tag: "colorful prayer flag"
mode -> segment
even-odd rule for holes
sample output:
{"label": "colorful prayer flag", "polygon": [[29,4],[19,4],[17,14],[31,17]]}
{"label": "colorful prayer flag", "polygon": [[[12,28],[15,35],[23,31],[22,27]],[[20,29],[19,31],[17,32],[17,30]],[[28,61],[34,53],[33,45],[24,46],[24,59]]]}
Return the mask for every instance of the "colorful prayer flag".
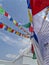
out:
{"label": "colorful prayer flag", "polygon": [[24,25],[23,26],[23,27],[28,28],[32,25],[31,24],[30,22]]}
{"label": "colorful prayer flag", "polygon": [[33,21],[32,13],[30,9],[28,9],[28,13],[30,22],[34,22]]}
{"label": "colorful prayer flag", "polygon": [[31,9],[30,2],[30,0],[27,0],[28,8]]}
{"label": "colorful prayer flag", "polygon": [[3,10],[1,6],[0,9],[0,14],[4,14],[5,13],[4,8]]}

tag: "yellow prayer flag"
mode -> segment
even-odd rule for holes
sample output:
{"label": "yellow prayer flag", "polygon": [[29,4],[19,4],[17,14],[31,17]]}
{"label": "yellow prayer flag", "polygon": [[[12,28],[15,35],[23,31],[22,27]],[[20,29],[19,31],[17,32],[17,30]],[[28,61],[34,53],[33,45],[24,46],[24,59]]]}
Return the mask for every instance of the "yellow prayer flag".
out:
{"label": "yellow prayer flag", "polygon": [[16,23],[16,20],[13,20],[13,22],[16,26],[17,21]]}
{"label": "yellow prayer flag", "polygon": [[30,9],[28,9],[28,13],[30,22],[34,21],[33,20],[32,15],[30,11]]}
{"label": "yellow prayer flag", "polygon": [[6,29],[10,32],[13,30],[10,28]]}

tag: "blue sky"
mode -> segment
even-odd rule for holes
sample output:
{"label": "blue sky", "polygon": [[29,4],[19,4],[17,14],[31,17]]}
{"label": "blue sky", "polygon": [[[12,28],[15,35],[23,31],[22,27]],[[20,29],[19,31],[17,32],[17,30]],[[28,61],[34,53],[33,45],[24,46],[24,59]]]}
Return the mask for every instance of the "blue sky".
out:
{"label": "blue sky", "polygon": [[[19,54],[21,49],[23,50],[24,49],[31,44],[29,42],[31,41],[28,39],[26,39],[22,37],[20,37],[12,33],[6,32],[8,31],[0,30],[0,59],[3,60],[11,60],[15,59],[15,57]],[[2,4],[2,6],[13,18],[22,24],[25,24],[29,22],[28,14],[27,9],[27,5],[26,0],[9,0],[11,1],[7,0],[0,0],[0,4]],[[4,23],[14,29],[18,31],[23,32],[16,27],[15,26],[13,23],[8,20],[5,16],[1,15],[0,16],[0,21]]]}

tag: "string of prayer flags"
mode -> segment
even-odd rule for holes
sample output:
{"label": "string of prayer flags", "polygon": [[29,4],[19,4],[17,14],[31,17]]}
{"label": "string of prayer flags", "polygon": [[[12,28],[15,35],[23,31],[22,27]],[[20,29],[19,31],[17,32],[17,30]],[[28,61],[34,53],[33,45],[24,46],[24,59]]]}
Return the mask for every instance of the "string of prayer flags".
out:
{"label": "string of prayer flags", "polygon": [[34,31],[33,23],[32,12],[30,2],[30,0],[27,0],[28,9],[28,13],[29,19],[31,24],[29,28],[29,32],[33,33]]}
{"label": "string of prayer flags", "polygon": [[11,21],[12,21],[15,26],[16,26],[21,30],[22,30],[29,35],[29,31],[28,33],[22,26],[24,25],[21,26],[17,21],[12,18],[12,16],[11,16],[5,11],[4,10],[1,6],[0,9],[0,14],[4,15],[5,16]]}
{"label": "string of prayer flags", "polygon": [[[5,11],[4,10],[5,9],[1,8],[0,7],[0,12],[1,10],[1,9],[4,11],[4,16],[9,17],[7,18],[15,24],[15,26],[16,26],[20,29],[27,33],[28,35],[30,34],[28,33],[33,31],[31,31],[32,29],[32,27],[30,27],[31,25],[30,21],[28,24],[22,25],[21,25],[15,20]],[[29,9],[28,8],[28,12],[31,23],[32,21],[32,16]],[[30,31],[28,32],[22,28],[22,26],[30,29],[28,30]],[[1,13],[0,13],[0,14],[1,14]],[[3,13],[2,13],[2,14],[3,14]]]}
{"label": "string of prayer flags", "polygon": [[3,29],[9,32],[14,33],[19,36],[25,37],[26,38],[30,38],[30,36],[25,34],[19,33],[21,32],[16,31],[13,29],[9,27],[5,24],[4,25],[1,21],[0,24],[0,29]]}
{"label": "string of prayer flags", "polygon": [[[31,33],[33,33],[33,37],[34,37],[34,39],[36,40],[37,43],[38,43],[38,39],[36,33],[34,32],[34,27],[33,27],[33,19],[31,23],[31,25],[30,27],[29,30]],[[32,8],[28,8],[28,14],[30,19],[30,15],[32,19]],[[31,1],[30,0],[27,0],[27,3],[29,7],[33,7],[31,6],[31,3],[30,3]],[[34,3],[32,2],[32,4]],[[31,13],[30,12],[31,11]],[[33,1],[33,0],[32,0]]]}
{"label": "string of prayer flags", "polygon": [[[29,19],[31,23],[30,28],[29,26],[29,31],[30,31],[32,35],[33,32],[33,36],[37,42],[37,38],[34,32],[34,30],[33,23],[31,22],[33,22],[31,9],[30,2],[30,0],[27,0],[28,7],[28,11]],[[36,59],[36,53],[35,55],[33,44],[31,44],[31,51],[33,54],[33,59]]]}
{"label": "string of prayer flags", "polygon": [[[25,32],[29,35],[29,33],[20,25],[19,24],[16,20],[15,20],[8,14],[4,15],[7,16],[9,20],[13,22],[15,26],[17,26],[19,29],[24,31]],[[6,13],[7,13],[7,12],[6,11]]]}

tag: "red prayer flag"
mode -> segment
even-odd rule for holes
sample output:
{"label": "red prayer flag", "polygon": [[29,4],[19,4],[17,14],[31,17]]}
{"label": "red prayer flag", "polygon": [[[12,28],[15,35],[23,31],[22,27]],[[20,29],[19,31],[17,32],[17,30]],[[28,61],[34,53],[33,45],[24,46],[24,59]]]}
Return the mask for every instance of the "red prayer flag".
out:
{"label": "red prayer flag", "polygon": [[35,15],[36,14],[45,8],[49,6],[49,0],[30,0],[30,4],[32,9],[32,14]]}
{"label": "red prayer flag", "polygon": [[31,46],[31,52],[34,53],[34,48],[32,43]]}
{"label": "red prayer flag", "polygon": [[13,28],[11,32],[13,33],[14,32]]}
{"label": "red prayer flag", "polygon": [[29,29],[30,32],[34,32],[34,29],[31,25]]}
{"label": "red prayer flag", "polygon": [[18,23],[16,23],[16,26],[18,26]]}
{"label": "red prayer flag", "polygon": [[8,13],[6,11],[4,15],[8,17]]}
{"label": "red prayer flag", "polygon": [[3,28],[4,25],[2,24],[0,24],[0,28]]}

